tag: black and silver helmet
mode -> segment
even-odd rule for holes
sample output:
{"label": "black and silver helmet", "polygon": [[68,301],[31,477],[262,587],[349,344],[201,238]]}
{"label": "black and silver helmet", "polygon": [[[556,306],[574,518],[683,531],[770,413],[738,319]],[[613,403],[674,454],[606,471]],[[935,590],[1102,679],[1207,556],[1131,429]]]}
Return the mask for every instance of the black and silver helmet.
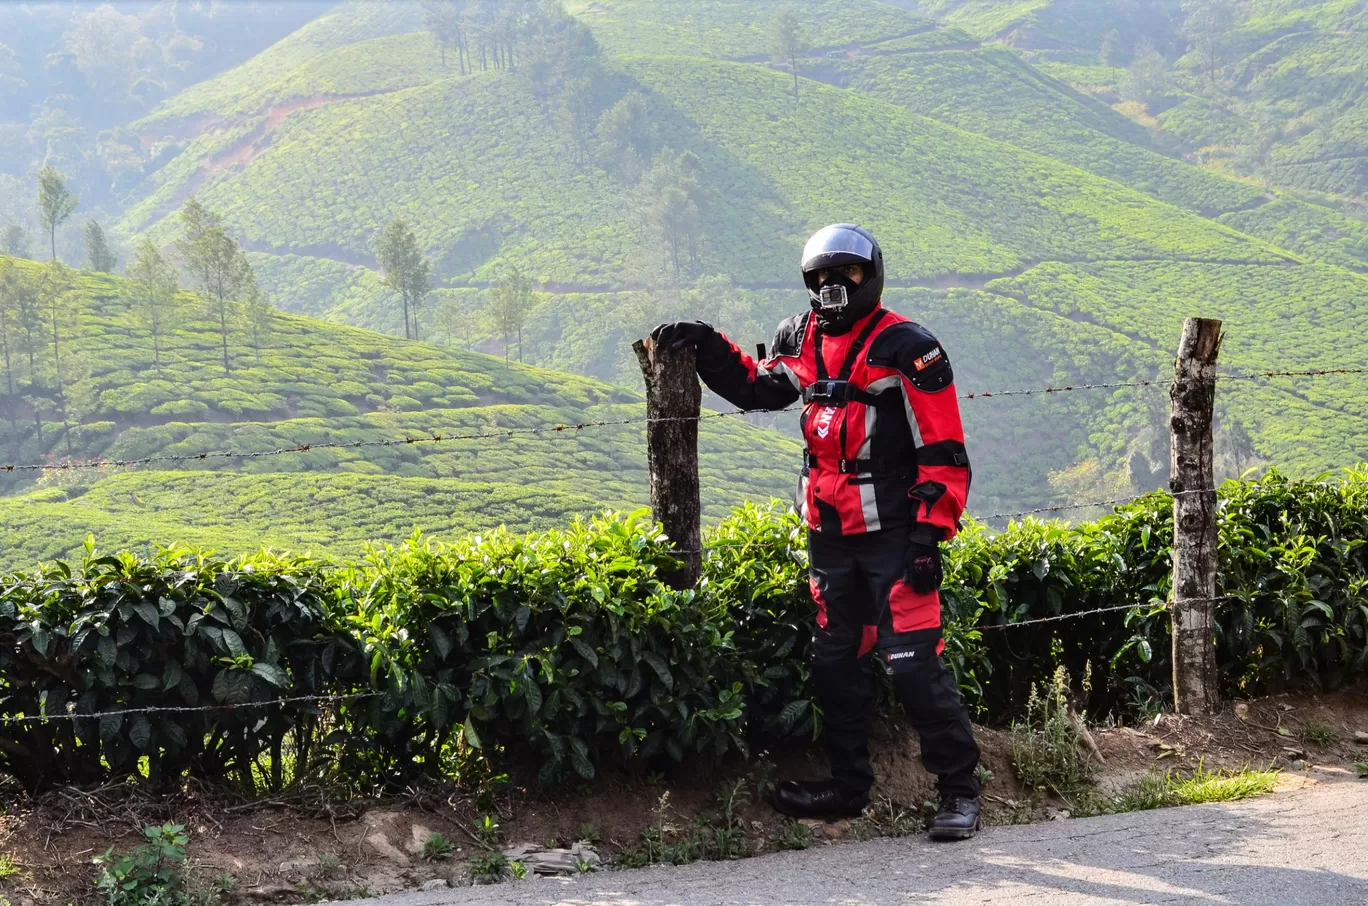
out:
{"label": "black and silver helmet", "polygon": [[[841,333],[876,308],[881,298],[885,279],[883,257],[879,245],[870,232],[860,226],[846,223],[827,226],[815,233],[806,243],[802,258],[803,277],[810,294],[812,307],[823,330],[832,333]],[[858,286],[841,276],[819,287],[817,277],[819,270],[859,263],[864,269],[864,278]]]}

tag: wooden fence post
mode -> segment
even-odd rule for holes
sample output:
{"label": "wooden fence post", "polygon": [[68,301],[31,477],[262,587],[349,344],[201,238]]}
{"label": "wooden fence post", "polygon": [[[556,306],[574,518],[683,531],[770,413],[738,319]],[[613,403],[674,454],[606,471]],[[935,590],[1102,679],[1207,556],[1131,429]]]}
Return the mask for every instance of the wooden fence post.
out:
{"label": "wooden fence post", "polygon": [[633,345],[642,370],[647,392],[647,446],[651,499],[654,515],[674,543],[685,566],[663,578],[676,589],[693,588],[701,573],[701,512],[698,461],[698,419],[701,409],[701,389],[696,369],[696,351],[691,345],[677,351],[660,347],[648,338]]}
{"label": "wooden fence post", "polygon": [[1179,714],[1214,713],[1219,706],[1218,675],[1215,654],[1215,607],[1218,543],[1214,482],[1213,417],[1216,382],[1216,362],[1221,340],[1221,321],[1189,317],[1185,322],[1177,356],[1172,389],[1170,490],[1174,493],[1173,600],[1171,616],[1174,705]]}

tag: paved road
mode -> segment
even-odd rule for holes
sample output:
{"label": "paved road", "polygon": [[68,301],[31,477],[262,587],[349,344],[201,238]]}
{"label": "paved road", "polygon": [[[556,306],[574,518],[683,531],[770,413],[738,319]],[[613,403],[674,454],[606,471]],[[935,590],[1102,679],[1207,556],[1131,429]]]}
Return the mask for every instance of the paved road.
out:
{"label": "paved road", "polygon": [[1096,904],[1233,904],[1243,906],[1368,906],[1368,783],[1339,782],[1234,804],[1203,806],[989,829],[969,843],[934,845],[922,839],[885,840],[774,854],[742,861],[603,873],[576,880],[547,879],[495,886],[398,895],[369,901],[372,906],[759,906],[882,906],[886,904],[1025,904],[1029,906],[1080,906]]}

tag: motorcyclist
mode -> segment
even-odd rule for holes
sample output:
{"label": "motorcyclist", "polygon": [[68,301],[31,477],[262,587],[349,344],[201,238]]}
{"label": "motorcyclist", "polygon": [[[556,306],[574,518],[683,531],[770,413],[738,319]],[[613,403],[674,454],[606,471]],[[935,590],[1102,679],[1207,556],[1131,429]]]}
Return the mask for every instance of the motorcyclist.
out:
{"label": "motorcyclist", "polygon": [[978,748],[955,682],[943,662],[939,588],[943,577],[939,545],[956,534],[971,478],[950,362],[941,344],[922,326],[881,306],[885,272],[881,249],[870,232],[853,224],[834,224],[816,232],[804,247],[801,266],[812,309],[779,325],[769,358],[758,362],[706,322],[684,321],[660,325],[651,333],[655,342],[678,348],[695,345],[700,378],[716,393],[741,409],[781,409],[803,399],[801,426],[806,448],[798,503],[809,528],[811,592],[818,609],[811,653],[811,676],[824,718],[823,735],[833,774],[831,781],[780,783],[772,801],[780,812],[800,818],[839,818],[862,813],[874,780],[867,746],[876,704],[868,655],[874,649],[920,741],[923,764],[937,777],[941,805],[930,831],[934,839],[964,839],[979,830]]}

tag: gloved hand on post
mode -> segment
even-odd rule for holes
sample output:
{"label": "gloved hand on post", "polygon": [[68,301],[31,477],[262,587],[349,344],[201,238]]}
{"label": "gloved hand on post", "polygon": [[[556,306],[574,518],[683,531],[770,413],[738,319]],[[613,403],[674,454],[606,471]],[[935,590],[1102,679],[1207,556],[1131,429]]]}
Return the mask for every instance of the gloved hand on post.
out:
{"label": "gloved hand on post", "polygon": [[716,333],[715,328],[705,322],[699,321],[677,321],[658,325],[650,334],[652,340],[658,345],[664,345],[674,350],[679,350],[689,345],[697,347],[704,343]]}

